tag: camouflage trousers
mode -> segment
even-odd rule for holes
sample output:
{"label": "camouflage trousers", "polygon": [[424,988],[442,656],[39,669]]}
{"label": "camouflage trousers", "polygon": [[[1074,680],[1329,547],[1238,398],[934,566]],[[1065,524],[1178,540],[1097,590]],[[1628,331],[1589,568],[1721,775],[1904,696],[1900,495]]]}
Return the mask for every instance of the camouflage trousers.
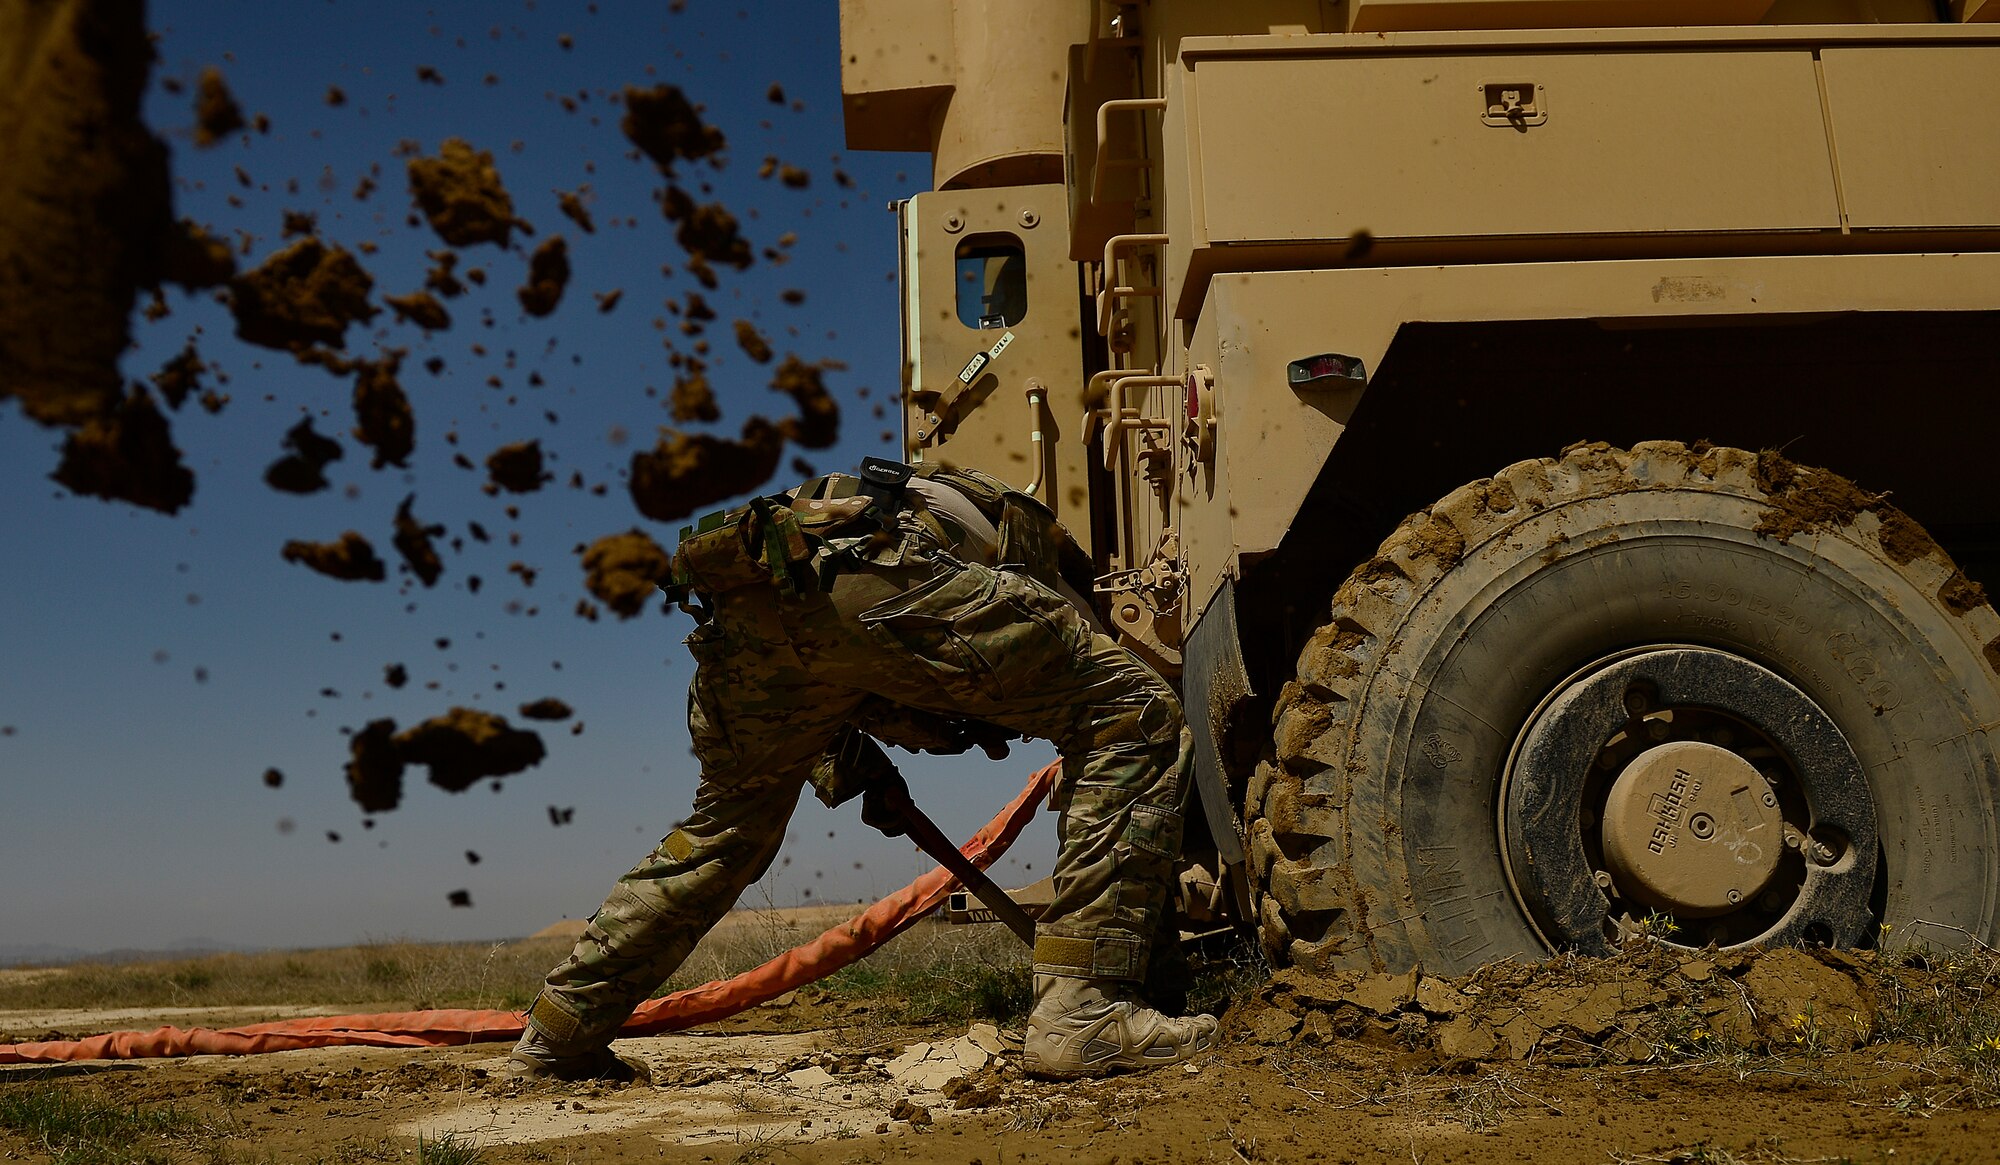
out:
{"label": "camouflage trousers", "polygon": [[698,664],[689,699],[689,724],[702,773],[691,815],[617,883],[568,958],[552,970],[532,1012],[536,1027],[557,1044],[599,1044],[681,964],[702,936],[771,865],[805,781],[842,726],[873,698],[954,717],[976,718],[1055,743],[1066,760],[1058,795],[1060,849],[1054,869],[1054,900],[1037,930],[1036,971],[1102,979],[1141,980],[1168,898],[1180,847],[1190,747],[1180,705],[1168,685],[1131,653],[1097,632],[1058,594],[1022,575],[940,556],[911,568],[875,568],[839,579],[832,594],[782,599],[772,587],[752,586],[718,596],[714,614],[687,639]]}

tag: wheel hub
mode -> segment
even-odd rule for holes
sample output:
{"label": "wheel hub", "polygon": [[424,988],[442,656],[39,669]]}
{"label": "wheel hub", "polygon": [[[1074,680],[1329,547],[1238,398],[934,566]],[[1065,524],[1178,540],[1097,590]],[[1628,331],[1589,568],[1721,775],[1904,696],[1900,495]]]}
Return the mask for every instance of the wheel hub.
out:
{"label": "wheel hub", "polygon": [[1601,831],[1602,850],[1612,877],[1635,900],[1682,917],[1706,917],[1727,913],[1764,890],[1778,870],[1784,830],[1776,792],[1750,761],[1718,745],[1695,741],[1680,741],[1651,747],[1634,758],[1617,776],[1607,796]]}
{"label": "wheel hub", "polygon": [[1706,647],[1662,645],[1600,660],[1558,685],[1524,723],[1502,778],[1498,816],[1505,869],[1517,899],[1551,948],[1606,954],[1636,927],[1694,946],[1808,941],[1850,946],[1869,938],[1878,846],[1872,794],[1855,754],[1829,716],[1805,693],[1768,669],[1739,655]]}

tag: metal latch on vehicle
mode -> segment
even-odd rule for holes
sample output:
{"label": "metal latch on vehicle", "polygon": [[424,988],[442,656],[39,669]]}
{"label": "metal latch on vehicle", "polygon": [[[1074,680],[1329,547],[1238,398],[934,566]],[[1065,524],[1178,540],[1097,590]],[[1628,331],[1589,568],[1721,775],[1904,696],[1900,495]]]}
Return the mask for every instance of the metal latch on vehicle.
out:
{"label": "metal latch on vehicle", "polygon": [[1546,99],[1543,87],[1530,81],[1487,82],[1480,87],[1483,103],[1482,122],[1488,126],[1508,127],[1523,131],[1528,127],[1544,124],[1547,119]]}

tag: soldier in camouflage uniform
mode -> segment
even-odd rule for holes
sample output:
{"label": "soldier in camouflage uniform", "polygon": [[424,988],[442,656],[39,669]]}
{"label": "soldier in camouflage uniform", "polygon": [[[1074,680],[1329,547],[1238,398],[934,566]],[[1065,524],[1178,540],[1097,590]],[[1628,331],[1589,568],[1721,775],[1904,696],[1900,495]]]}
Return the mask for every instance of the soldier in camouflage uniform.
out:
{"label": "soldier in camouflage uniform", "polygon": [[1070,1077],[1176,1062],[1211,1046],[1214,1018],[1169,1019],[1139,1000],[1150,940],[1162,923],[1180,847],[1190,745],[1179,704],[1169,687],[1137,658],[1095,629],[1086,604],[1062,581],[1060,565],[1082,554],[1041,505],[982,474],[920,467],[916,477],[890,487],[836,474],[684,531],[675,580],[710,606],[687,643],[698,664],[689,699],[689,727],[702,774],[691,815],[615,886],[569,957],[550,973],[513,1058],[526,1072],[571,1077],[620,1073],[608,1045],[615,1031],[773,861],[801,788],[810,782],[830,805],[854,793],[855,757],[889,762],[852,724],[899,744],[936,751],[963,750],[969,720],[1054,742],[1064,755],[1054,899],[1036,933],[1036,999],[1024,1055],[1031,1072]]}

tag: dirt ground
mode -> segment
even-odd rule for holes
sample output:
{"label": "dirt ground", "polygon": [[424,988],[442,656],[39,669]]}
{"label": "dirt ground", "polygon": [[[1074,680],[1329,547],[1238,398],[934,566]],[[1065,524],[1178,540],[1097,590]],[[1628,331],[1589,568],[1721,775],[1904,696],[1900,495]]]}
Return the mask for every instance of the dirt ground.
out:
{"label": "dirt ground", "polygon": [[[1237,993],[1218,1050],[1177,1068],[1095,1082],[1033,1082],[1020,1074],[1018,1025],[890,1028],[860,1004],[812,987],[702,1032],[622,1041],[619,1048],[649,1064],[652,1082],[627,1086],[527,1084],[505,1074],[504,1044],[429,1051],[346,1049],[128,1064],[0,1068],[0,1091],[41,1080],[127,1104],[182,1104],[230,1132],[231,1160],[385,1160],[402,1158],[449,1132],[477,1144],[481,1162],[554,1161],[1090,1163],[1182,1162],[1986,1162],[2000,1159],[2000,1122],[1985,994],[1991,963],[1785,950],[1749,956],[1667,950],[1608,960],[1562,960],[1532,968],[1503,963],[1450,983],[1415,975],[1279,976]],[[46,1161],[25,1139],[0,1134],[0,1158]],[[131,1016],[127,1010],[101,1017],[116,1027],[195,1016]],[[20,1030],[44,1019],[0,1012],[0,1025]],[[87,1026],[89,1016],[63,1015],[63,1027]]]}

